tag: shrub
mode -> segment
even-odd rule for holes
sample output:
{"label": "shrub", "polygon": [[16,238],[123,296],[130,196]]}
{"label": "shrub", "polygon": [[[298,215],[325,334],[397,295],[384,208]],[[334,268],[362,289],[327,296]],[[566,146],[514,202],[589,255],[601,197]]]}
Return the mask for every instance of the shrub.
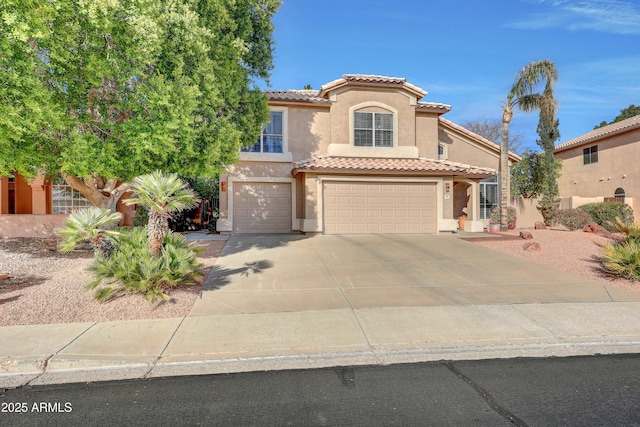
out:
{"label": "shrub", "polygon": [[624,277],[634,279],[640,279],[640,239],[628,239],[624,241],[605,246],[603,255],[605,268],[612,273]]}
{"label": "shrub", "polygon": [[202,265],[197,262],[195,250],[191,248],[185,238],[181,235],[169,232],[163,239],[160,256],[148,252],[148,237],[146,231],[140,228],[135,228],[128,232],[122,233],[114,239],[115,249],[109,258],[97,257],[90,267],[94,277],[86,286],[90,289],[95,289],[95,297],[99,300],[104,300],[122,293],[140,293],[151,302],[155,302],[159,298],[169,300],[166,290],[181,284],[186,285],[194,284],[202,275],[197,271]]}
{"label": "shrub", "polygon": [[545,225],[549,226],[553,225],[553,223],[557,215],[559,208],[560,203],[560,199],[554,196],[544,195],[539,201],[537,207],[543,218]]}
{"label": "shrub", "polygon": [[[513,228],[515,227],[517,218],[517,212],[515,208],[510,205],[507,209],[507,223],[508,227]],[[499,205],[491,210],[490,215],[490,223],[495,224],[500,224],[501,214],[501,210]]]}
{"label": "shrub", "polygon": [[579,206],[579,208],[586,212],[591,216],[592,220],[609,231],[614,232],[615,228],[614,224],[617,216],[625,224],[633,224],[633,211],[630,206],[619,202],[603,202],[601,203],[593,203]]}
{"label": "shrub", "polygon": [[630,223],[624,223],[620,218],[616,218],[615,222],[611,223],[611,226],[614,228],[615,232],[619,233],[625,236],[625,239],[629,239],[640,240],[640,224],[633,223],[629,224]]}
{"label": "shrub", "polygon": [[566,227],[570,230],[573,231],[584,227],[588,222],[592,221],[590,215],[586,212],[582,210],[578,209],[559,209],[555,218],[555,221]]}
{"label": "shrub", "polygon": [[119,213],[114,213],[107,209],[103,209],[98,207],[91,207],[71,213],[65,221],[64,227],[59,230],[60,235],[63,236],[60,250],[63,252],[71,252],[80,243],[86,242],[91,244],[96,256],[99,254],[104,257],[108,258],[113,250],[113,245],[111,238],[119,234],[114,229],[123,215]]}

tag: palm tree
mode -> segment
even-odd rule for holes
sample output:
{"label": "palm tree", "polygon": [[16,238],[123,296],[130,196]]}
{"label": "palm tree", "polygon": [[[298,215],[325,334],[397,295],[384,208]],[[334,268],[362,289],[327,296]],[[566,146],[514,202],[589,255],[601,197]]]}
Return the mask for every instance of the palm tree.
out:
{"label": "palm tree", "polygon": [[108,209],[104,209],[96,207],[90,207],[76,211],[69,215],[65,222],[65,227],[58,231],[63,237],[60,250],[63,252],[69,252],[75,249],[76,245],[81,242],[89,242],[93,248],[95,253],[100,254],[108,259],[115,248],[109,237],[120,234],[113,230],[123,216],[120,212],[113,213]]}
{"label": "palm tree", "polygon": [[[529,112],[540,109],[540,116],[555,119],[557,104],[553,92],[553,86],[557,80],[557,73],[554,64],[548,60],[541,60],[526,65],[516,76],[515,81],[508,94],[503,106],[500,161],[501,195],[500,203],[501,215],[501,231],[508,230],[507,219],[509,166],[508,162],[509,142],[509,125],[512,119],[515,107],[524,112]],[[545,88],[542,94],[534,93],[536,86],[544,80]]]}
{"label": "palm tree", "polygon": [[195,192],[189,188],[188,184],[179,178],[177,174],[163,174],[160,170],[134,178],[131,187],[134,196],[124,201],[126,205],[140,204],[149,210],[149,219],[147,224],[149,251],[153,254],[160,255],[163,240],[168,230],[168,220],[172,213],[196,206],[198,200]]}

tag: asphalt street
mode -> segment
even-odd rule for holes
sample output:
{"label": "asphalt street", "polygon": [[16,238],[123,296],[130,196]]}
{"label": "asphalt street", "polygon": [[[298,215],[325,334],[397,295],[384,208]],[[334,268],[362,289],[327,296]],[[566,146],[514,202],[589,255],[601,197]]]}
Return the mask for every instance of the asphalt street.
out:
{"label": "asphalt street", "polygon": [[21,387],[0,393],[0,426],[92,426],[96,425],[127,426],[234,426],[238,425],[279,426],[289,425],[302,426],[350,425],[359,426],[393,425],[404,426],[501,426],[517,425],[524,426],[640,426],[640,355],[623,355],[533,359],[529,358],[464,361],[304,370],[274,371],[201,376],[156,378],[152,379]]}

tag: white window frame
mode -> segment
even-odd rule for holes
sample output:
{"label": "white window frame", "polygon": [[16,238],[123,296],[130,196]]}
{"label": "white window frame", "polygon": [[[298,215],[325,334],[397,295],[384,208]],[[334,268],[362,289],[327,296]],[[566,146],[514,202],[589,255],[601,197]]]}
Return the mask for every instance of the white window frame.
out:
{"label": "white window frame", "polygon": [[[52,214],[69,214],[81,209],[85,209],[92,206],[91,202],[87,199],[78,191],[67,185],[53,185],[52,186]],[[61,198],[56,198],[56,195],[61,193],[66,196]]]}
{"label": "white window frame", "polygon": [[[258,161],[262,162],[266,161],[273,162],[291,162],[293,157],[289,149],[288,140],[288,107],[269,107],[271,117],[271,112],[282,112],[282,153],[256,152],[252,152],[240,151],[239,155],[240,161]],[[263,134],[261,132],[260,139],[262,141]]]}
{"label": "white window frame", "polygon": [[438,143],[438,159],[441,160],[447,160],[448,156],[448,148],[446,144],[444,143]]}
{"label": "white window frame", "polygon": [[[592,145],[594,146],[587,147],[583,149],[583,165],[594,164],[592,163],[597,163],[599,159],[598,149],[598,145]],[[594,159],[595,156],[595,161]]]}
{"label": "white window frame", "polygon": [[[397,110],[383,103],[371,101],[373,102],[366,102],[355,105],[349,108],[349,130],[350,146],[360,150],[374,151],[381,150],[385,150],[398,147],[398,115]],[[392,144],[391,146],[375,146],[375,129],[372,130],[374,131],[374,145],[370,146],[361,146],[355,145],[355,112],[360,113],[368,113],[391,114],[393,115]],[[368,107],[377,107],[384,111],[370,112],[372,111],[360,111]],[[372,126],[375,128],[375,124]]]}
{"label": "white window frame", "polygon": [[[500,197],[500,193],[498,185],[497,175],[494,177],[479,181],[479,188],[478,195],[479,197],[480,219],[490,219],[490,214],[492,209],[499,205]],[[482,202],[482,194],[486,194],[487,186],[495,186],[496,203],[490,207]]]}
{"label": "white window frame", "polygon": [[[394,132],[393,123],[393,114],[388,112],[370,112],[354,111],[354,145],[361,147],[393,148],[393,136]],[[357,127],[356,114],[365,115],[371,115],[371,127]],[[366,141],[371,143],[369,144],[361,145],[357,144],[356,132],[360,131],[370,132],[370,140]],[[378,127],[378,119],[382,122],[382,117],[386,117],[390,118],[390,128]],[[384,134],[389,132],[391,137],[389,141],[391,145],[385,145],[381,143],[385,141]]]}

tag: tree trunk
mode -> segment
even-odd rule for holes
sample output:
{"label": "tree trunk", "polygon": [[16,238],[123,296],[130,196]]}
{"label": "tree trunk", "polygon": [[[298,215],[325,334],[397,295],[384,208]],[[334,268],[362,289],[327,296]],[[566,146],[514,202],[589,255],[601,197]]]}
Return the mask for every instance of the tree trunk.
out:
{"label": "tree trunk", "polygon": [[118,181],[112,179],[108,180],[99,176],[95,178],[87,178],[83,179],[72,175],[63,175],[64,178],[68,185],[79,192],[95,206],[115,212],[117,203],[120,198],[129,188],[129,183],[124,183],[117,185]]}
{"label": "tree trunk", "polygon": [[509,166],[508,162],[509,142],[509,124],[513,116],[513,112],[511,100],[509,98],[503,108],[502,127],[500,161],[499,169],[500,177],[500,231],[508,231],[507,211],[508,205],[508,192]]}
{"label": "tree trunk", "polygon": [[160,255],[163,241],[168,229],[168,215],[150,211],[149,213],[149,217],[147,226],[149,250],[153,255]]}

